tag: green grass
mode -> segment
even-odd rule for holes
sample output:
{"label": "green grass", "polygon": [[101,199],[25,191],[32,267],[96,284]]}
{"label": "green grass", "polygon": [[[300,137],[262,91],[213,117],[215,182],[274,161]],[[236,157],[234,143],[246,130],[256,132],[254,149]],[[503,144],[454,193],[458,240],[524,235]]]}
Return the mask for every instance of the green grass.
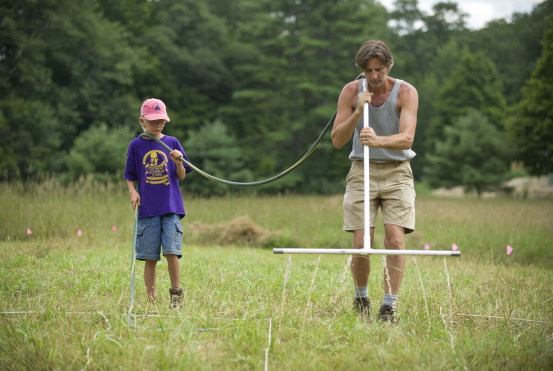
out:
{"label": "green grass", "polygon": [[[399,301],[400,322],[392,326],[360,321],[351,313],[352,285],[345,256],[273,255],[271,250],[252,246],[204,246],[187,227],[194,222],[217,225],[245,215],[265,230],[282,233],[276,242],[295,247],[350,247],[352,237],[341,230],[341,196],[232,197],[205,199],[184,198],[188,216],[183,221],[186,235],[181,263],[182,283],[186,299],[184,311],[167,309],[169,278],[164,260],[157,267],[158,304],[146,303],[142,277],[143,263],[136,263],[136,301],[132,310],[134,327],[127,322],[130,296],[130,263],[134,216],[124,184],[98,187],[85,181],[65,189],[50,181],[34,185],[0,184],[0,275],[0,369],[146,369],[235,370],[264,369],[267,348],[267,367],[272,370],[304,369],[343,370],[392,369],[549,369],[553,368],[553,251],[553,202],[506,199],[442,199],[423,196],[417,200],[417,231],[407,238],[408,248],[421,248],[428,242],[433,249],[450,249],[455,242],[462,252],[462,258],[409,257]],[[382,257],[373,256],[368,292],[376,308],[382,296]],[[377,227],[376,244],[382,247],[382,228]],[[505,252],[507,243],[515,249],[509,258]]]}

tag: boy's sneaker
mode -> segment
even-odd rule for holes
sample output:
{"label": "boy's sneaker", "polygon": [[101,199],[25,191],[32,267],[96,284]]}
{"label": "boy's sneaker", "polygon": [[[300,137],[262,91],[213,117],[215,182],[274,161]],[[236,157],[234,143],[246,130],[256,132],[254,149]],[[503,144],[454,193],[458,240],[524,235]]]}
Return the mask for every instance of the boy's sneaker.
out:
{"label": "boy's sneaker", "polygon": [[396,321],[395,312],[394,308],[391,307],[387,305],[381,305],[378,317],[380,321],[388,323],[393,323]]}
{"label": "boy's sneaker", "polygon": [[169,291],[171,299],[171,302],[169,307],[170,309],[183,308],[184,296],[184,292],[183,288],[177,289],[170,288]]}
{"label": "boy's sneaker", "polygon": [[354,306],[356,310],[357,315],[367,319],[370,319],[370,300],[367,298],[357,298],[357,296],[354,300]]}

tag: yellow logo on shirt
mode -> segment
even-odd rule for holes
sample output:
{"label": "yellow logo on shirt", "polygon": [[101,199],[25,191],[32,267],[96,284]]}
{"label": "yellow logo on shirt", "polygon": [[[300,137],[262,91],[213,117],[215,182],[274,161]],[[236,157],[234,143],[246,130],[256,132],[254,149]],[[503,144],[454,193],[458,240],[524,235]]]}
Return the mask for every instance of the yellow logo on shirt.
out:
{"label": "yellow logo on shirt", "polygon": [[143,164],[146,171],[146,183],[155,184],[163,184],[168,185],[170,184],[168,172],[167,167],[167,162],[168,160],[166,155],[164,152],[157,150],[153,150],[148,152],[147,152],[143,159]]}

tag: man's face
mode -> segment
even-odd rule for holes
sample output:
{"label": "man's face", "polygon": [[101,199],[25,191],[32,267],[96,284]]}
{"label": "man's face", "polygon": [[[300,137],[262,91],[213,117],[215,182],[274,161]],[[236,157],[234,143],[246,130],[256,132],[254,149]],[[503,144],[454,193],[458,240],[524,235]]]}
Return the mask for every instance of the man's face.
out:
{"label": "man's face", "polygon": [[363,71],[367,79],[367,82],[370,87],[380,87],[385,81],[390,69],[387,67],[381,59],[377,57],[372,57],[367,63]]}

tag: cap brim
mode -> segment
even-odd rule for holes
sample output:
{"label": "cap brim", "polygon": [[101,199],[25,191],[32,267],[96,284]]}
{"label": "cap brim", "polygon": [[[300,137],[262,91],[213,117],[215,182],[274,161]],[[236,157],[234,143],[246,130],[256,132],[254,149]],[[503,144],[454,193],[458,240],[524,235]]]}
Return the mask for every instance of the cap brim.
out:
{"label": "cap brim", "polygon": [[143,116],[149,121],[160,120],[162,119],[168,121],[166,122],[170,122],[170,121],[169,117],[165,114],[148,114]]}

